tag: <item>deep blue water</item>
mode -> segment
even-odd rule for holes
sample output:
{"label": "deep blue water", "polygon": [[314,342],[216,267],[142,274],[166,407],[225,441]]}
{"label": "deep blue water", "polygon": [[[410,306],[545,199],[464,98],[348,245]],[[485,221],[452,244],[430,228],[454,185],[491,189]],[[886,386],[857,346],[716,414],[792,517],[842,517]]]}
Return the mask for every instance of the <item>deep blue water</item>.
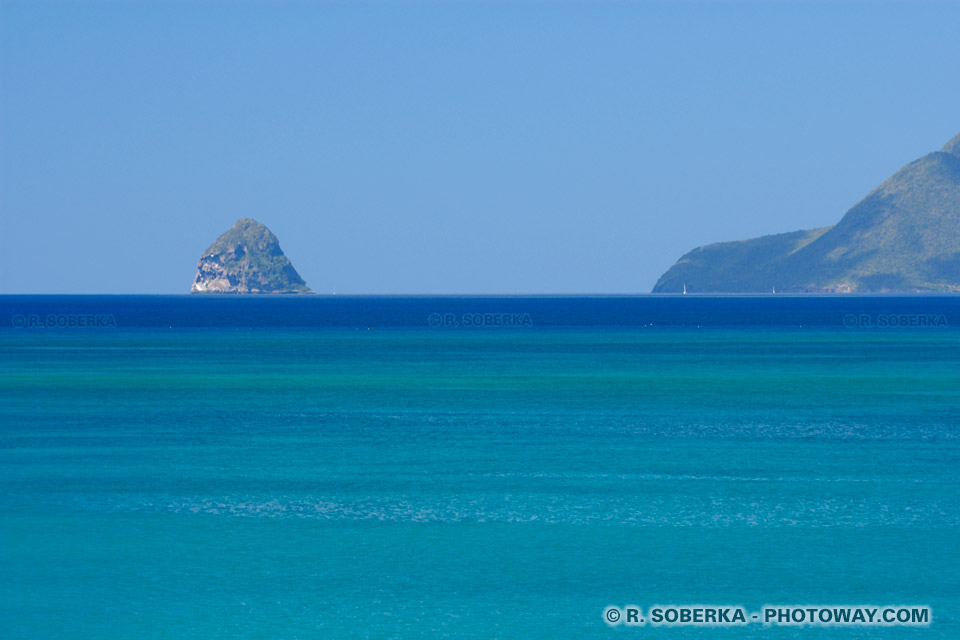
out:
{"label": "deep blue water", "polygon": [[16,322],[44,324],[51,313],[59,320],[65,314],[113,314],[117,327],[158,327],[169,328],[210,327],[455,327],[476,316],[480,326],[503,326],[504,322],[536,327],[737,326],[795,327],[808,326],[857,327],[877,323],[881,315],[885,323],[960,327],[960,295],[752,295],[663,295],[625,296],[189,296],[0,296],[0,326],[11,326]]}
{"label": "deep blue water", "polygon": [[[0,296],[0,638],[618,638],[647,636],[689,638],[960,638],[960,296],[771,296],[748,297],[718,296],[415,298],[312,297]],[[601,619],[607,605],[740,604],[753,611],[767,604],[904,604],[932,606],[933,624],[922,628],[610,628]]]}

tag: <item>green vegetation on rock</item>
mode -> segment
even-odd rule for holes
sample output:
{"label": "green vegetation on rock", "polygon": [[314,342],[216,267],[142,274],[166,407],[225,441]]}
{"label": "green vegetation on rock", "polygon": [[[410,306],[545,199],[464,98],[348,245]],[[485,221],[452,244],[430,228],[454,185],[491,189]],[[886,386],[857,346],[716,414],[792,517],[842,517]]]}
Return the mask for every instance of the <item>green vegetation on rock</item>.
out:
{"label": "green vegetation on rock", "polygon": [[931,153],[903,167],[848,211],[836,225],[815,230],[780,234],[742,241],[713,244],[695,249],[685,255],[658,280],[654,292],[721,292],[812,292],[877,292],[960,291],[960,138],[958,134],[938,152]]}
{"label": "green vegetation on rock", "polygon": [[198,264],[198,271],[191,289],[192,293],[279,294],[290,293],[313,293],[284,254],[275,235],[265,226],[251,218],[242,218],[223,234],[205,251]]}

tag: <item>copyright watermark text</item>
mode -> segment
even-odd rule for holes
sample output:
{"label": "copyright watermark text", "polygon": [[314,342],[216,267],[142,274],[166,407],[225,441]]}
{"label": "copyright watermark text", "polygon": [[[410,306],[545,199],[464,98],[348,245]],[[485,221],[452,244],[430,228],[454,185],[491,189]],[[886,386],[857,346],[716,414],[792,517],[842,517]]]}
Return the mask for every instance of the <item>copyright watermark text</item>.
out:
{"label": "copyright watermark text", "polygon": [[526,313],[504,313],[477,312],[460,314],[448,313],[433,313],[428,316],[427,322],[430,327],[515,327],[534,326],[530,314]]}
{"label": "copyright watermark text", "polygon": [[864,314],[848,314],[843,317],[843,326],[847,328],[916,328],[947,327],[948,323],[945,314]]}
{"label": "copyright watermark text", "polygon": [[48,314],[44,315],[34,314],[14,314],[11,319],[11,325],[16,328],[117,328],[116,318],[111,314],[80,314],[70,313],[68,314]]}
{"label": "copyright watermark text", "polygon": [[815,605],[768,605],[753,613],[741,606],[719,605],[656,605],[646,610],[635,606],[617,607],[613,606],[603,609],[603,619],[608,625],[645,626],[731,626],[757,624],[772,626],[927,626],[932,622],[931,607],[898,605],[888,606],[854,605],[823,606]]}

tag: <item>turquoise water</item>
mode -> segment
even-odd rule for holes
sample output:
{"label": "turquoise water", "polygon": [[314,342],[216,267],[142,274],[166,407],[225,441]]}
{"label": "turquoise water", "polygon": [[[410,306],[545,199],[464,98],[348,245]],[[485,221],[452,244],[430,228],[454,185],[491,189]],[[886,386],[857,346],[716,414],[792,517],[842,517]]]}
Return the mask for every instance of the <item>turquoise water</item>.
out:
{"label": "turquoise water", "polygon": [[[0,331],[0,636],[7,638],[505,638],[712,637],[737,638],[960,637],[960,332],[953,330],[847,330],[841,327],[800,328],[586,327],[455,329],[406,327],[338,328],[123,328]],[[729,603],[755,610],[766,604],[904,604],[932,606],[933,624],[925,628],[610,628],[601,619],[605,606]]]}

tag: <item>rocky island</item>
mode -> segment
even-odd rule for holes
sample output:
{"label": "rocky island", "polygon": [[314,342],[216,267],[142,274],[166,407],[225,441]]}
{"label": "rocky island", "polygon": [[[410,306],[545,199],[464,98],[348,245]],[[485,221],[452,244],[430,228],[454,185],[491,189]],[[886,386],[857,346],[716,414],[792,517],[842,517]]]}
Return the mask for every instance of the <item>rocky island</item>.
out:
{"label": "rocky island", "polygon": [[960,134],[942,148],[906,165],[861,200],[834,226],[703,246],[688,252],[659,279],[653,291],[670,293],[827,292],[960,292]]}
{"label": "rocky island", "polygon": [[198,270],[191,289],[191,293],[256,294],[308,294],[313,293],[284,254],[275,235],[264,225],[250,218],[242,218],[208,247],[198,262]]}

